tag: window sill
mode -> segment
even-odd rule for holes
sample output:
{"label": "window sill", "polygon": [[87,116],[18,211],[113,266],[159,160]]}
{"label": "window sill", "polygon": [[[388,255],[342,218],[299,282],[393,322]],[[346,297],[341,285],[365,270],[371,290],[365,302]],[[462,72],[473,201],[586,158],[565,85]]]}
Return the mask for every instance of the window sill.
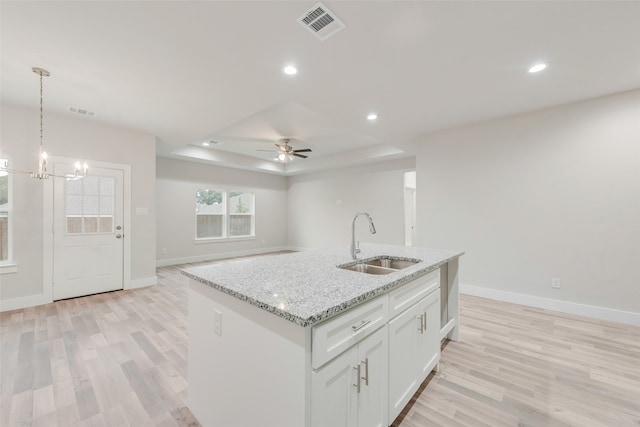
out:
{"label": "window sill", "polygon": [[234,237],[214,238],[198,239],[194,239],[194,244],[200,244],[223,243],[227,243],[237,241],[245,241],[256,240],[256,236],[255,235],[251,236],[242,236]]}
{"label": "window sill", "polygon": [[18,271],[18,265],[16,264],[7,264],[3,265],[0,265],[0,275],[4,274],[17,273]]}

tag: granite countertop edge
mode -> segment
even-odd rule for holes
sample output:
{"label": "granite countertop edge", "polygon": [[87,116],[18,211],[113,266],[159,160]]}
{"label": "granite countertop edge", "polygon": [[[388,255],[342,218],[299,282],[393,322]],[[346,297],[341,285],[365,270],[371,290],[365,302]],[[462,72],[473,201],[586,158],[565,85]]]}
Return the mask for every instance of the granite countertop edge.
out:
{"label": "granite countertop edge", "polygon": [[[287,320],[302,327],[311,326],[315,324],[339,314],[349,309],[372,299],[393,289],[403,285],[412,280],[425,275],[439,268],[443,265],[463,255],[464,251],[452,251],[452,255],[429,264],[417,270],[409,271],[403,276],[394,278],[392,281],[383,284],[349,299],[341,301],[326,308],[312,315],[305,317],[300,316],[265,302],[221,284],[213,280],[200,276],[188,270],[182,270],[181,274],[200,283],[204,284],[233,297],[262,309]],[[355,262],[346,262],[335,265],[344,265],[355,264]],[[372,257],[367,257],[360,261],[364,261]],[[363,273],[356,274],[362,274],[366,277],[367,275]],[[390,258],[397,258],[393,256]]]}

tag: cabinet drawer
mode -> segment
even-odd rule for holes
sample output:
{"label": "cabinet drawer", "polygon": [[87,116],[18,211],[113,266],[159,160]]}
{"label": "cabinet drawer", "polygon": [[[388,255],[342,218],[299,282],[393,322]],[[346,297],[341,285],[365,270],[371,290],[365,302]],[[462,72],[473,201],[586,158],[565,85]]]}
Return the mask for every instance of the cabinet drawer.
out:
{"label": "cabinet drawer", "polygon": [[389,318],[393,318],[407,309],[424,297],[432,292],[440,286],[440,272],[438,268],[437,270],[420,277],[394,290],[389,293]]}
{"label": "cabinet drawer", "polygon": [[382,295],[370,301],[351,309],[312,328],[312,367],[316,369],[361,340],[385,324],[388,319],[388,295]]}

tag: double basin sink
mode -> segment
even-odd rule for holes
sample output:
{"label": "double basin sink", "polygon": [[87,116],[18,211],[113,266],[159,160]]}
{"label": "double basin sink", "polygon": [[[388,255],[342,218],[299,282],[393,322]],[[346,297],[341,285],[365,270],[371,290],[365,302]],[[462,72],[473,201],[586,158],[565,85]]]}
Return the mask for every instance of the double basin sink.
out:
{"label": "double basin sink", "polygon": [[389,274],[414,265],[422,261],[419,260],[406,258],[393,258],[386,256],[380,256],[375,258],[364,261],[359,261],[358,263],[339,266],[337,267],[339,268],[364,273],[378,275]]}

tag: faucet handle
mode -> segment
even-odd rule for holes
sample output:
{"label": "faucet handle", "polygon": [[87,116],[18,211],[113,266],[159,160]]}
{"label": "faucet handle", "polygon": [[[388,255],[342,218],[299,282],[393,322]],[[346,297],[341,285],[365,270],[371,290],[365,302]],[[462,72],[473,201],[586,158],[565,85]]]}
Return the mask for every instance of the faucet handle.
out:
{"label": "faucet handle", "polygon": [[358,242],[357,240],[356,245],[355,253],[360,253],[361,251],[359,247],[359,240]]}

